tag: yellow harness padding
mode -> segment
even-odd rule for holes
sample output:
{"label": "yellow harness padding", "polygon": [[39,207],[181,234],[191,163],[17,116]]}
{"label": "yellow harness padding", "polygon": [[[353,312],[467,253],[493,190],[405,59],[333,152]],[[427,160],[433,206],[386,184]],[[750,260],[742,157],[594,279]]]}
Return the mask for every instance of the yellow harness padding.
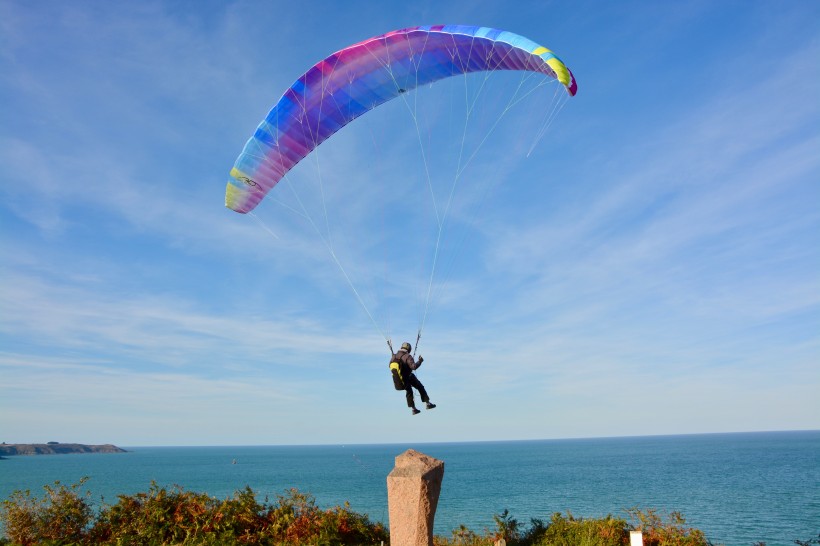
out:
{"label": "yellow harness padding", "polygon": [[400,367],[399,363],[395,362],[391,362],[389,366],[390,370],[395,370],[399,376],[399,377],[403,382],[403,378],[401,374]]}

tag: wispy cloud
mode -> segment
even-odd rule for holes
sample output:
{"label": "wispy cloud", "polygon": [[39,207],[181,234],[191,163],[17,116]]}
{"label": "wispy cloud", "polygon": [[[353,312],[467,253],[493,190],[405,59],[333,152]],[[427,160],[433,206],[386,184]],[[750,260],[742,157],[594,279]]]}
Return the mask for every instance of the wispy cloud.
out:
{"label": "wispy cloud", "polygon": [[[772,88],[778,82],[801,81],[802,63],[794,60],[780,72],[750,88],[727,113],[722,97],[689,113],[668,133],[635,145],[624,165],[610,175],[591,200],[522,230],[515,226],[496,226],[495,251],[489,254],[490,266],[503,271],[515,284],[535,275],[542,279],[543,290],[528,293],[521,305],[538,306],[541,298],[562,299],[558,292],[577,299],[587,295],[617,305],[642,301],[641,293],[652,292],[654,297],[696,300],[704,297],[735,298],[732,306],[712,305],[714,314],[730,307],[733,313],[750,306],[773,308],[771,298],[776,297],[780,309],[816,306],[816,279],[809,274],[798,280],[782,270],[784,259],[806,264],[813,254],[805,244],[818,220],[818,213],[806,204],[818,191],[811,179],[819,170],[817,133],[804,121],[818,117],[812,85],[795,93],[795,101],[769,105]],[[718,297],[714,291],[725,287],[731,282],[733,293]],[[812,49],[796,56],[799,60],[815,53]],[[800,210],[798,215],[784,214],[788,210]]]}
{"label": "wispy cloud", "polygon": [[[530,158],[522,159],[542,118],[513,112],[459,182],[436,280],[432,309],[420,348],[428,361],[419,373],[442,409],[440,422],[410,425],[399,439],[388,414],[373,415],[373,407],[403,408],[402,394],[390,390],[385,347],[343,278],[348,273],[386,333],[415,341],[416,301],[424,302],[431,261],[412,245],[434,244],[436,223],[412,117],[399,102],[348,127],[282,182],[276,198],[297,208],[296,191],[343,266],[341,272],[310,223],[269,198],[253,219],[222,208],[225,176],[246,137],[280,93],[339,36],[315,43],[283,22],[270,32],[272,16],[259,6],[219,5],[209,15],[183,16],[159,2],[113,8],[53,3],[48,19],[18,3],[0,4],[0,96],[8,106],[0,139],[3,223],[0,293],[4,424],[19,422],[18,435],[36,426],[56,435],[73,420],[105,432],[97,441],[247,443],[275,420],[285,442],[307,437],[291,419],[322,431],[322,441],[485,438],[487,428],[517,437],[676,432],[815,425],[817,376],[820,242],[818,48],[813,41],[781,43],[770,54],[758,46],[721,50],[699,63],[700,84],[680,83],[692,95],[631,99],[616,87],[639,72],[650,90],[690,73],[690,65],[668,63],[655,77],[650,70],[710,7],[693,6],[630,42],[630,29],[611,29],[603,42],[635,51],[627,61],[585,66],[588,92],[572,99]],[[414,113],[421,124],[443,122],[449,134],[421,133],[431,166],[441,151],[458,157],[463,126],[447,117],[470,101],[457,94]],[[434,191],[440,212],[452,179],[442,175]],[[371,27],[362,21],[344,32],[367,37]],[[601,56],[596,47],[578,56],[589,64]],[[60,411],[26,409],[51,399]],[[440,161],[432,169],[436,175],[458,168]],[[642,24],[658,15],[653,8],[638,18]],[[775,34],[795,19],[766,27]]]}

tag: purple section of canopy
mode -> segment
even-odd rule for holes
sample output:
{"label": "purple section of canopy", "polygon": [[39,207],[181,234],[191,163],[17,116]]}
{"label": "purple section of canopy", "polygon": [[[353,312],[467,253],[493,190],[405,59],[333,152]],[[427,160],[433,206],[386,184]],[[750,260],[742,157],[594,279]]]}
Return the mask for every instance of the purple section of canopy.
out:
{"label": "purple section of canopy", "polygon": [[[534,42],[512,33],[483,27],[449,26],[432,26],[398,30],[353,45],[337,52],[313,66],[287,90],[246,144],[234,166],[226,195],[226,206],[241,213],[250,212],[288,171],[320,144],[348,123],[379,105],[421,85],[464,73],[495,70],[519,70],[540,72],[554,78],[556,74],[546,61],[556,57]],[[575,83],[570,74],[569,94],[574,94]]]}

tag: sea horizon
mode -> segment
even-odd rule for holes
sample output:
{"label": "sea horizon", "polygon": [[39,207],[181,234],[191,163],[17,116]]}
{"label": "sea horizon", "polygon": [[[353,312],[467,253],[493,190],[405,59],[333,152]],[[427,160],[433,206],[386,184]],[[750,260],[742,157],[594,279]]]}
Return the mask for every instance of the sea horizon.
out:
{"label": "sea horizon", "polygon": [[711,542],[731,546],[746,546],[759,541],[774,545],[815,538],[820,530],[820,430],[797,430],[606,437],[409,443],[224,446],[121,446],[127,453],[94,453],[77,456],[8,456],[0,464],[0,498],[6,499],[14,490],[31,490],[38,498],[43,486],[58,480],[67,486],[89,476],[83,488],[95,502],[110,504],[120,496],[146,492],[153,483],[225,498],[249,486],[259,498],[275,498],[293,488],[312,496],[322,509],[349,503],[352,510],[387,524],[386,478],[400,453],[411,448],[445,462],[444,479],[435,522],[435,534],[446,536],[463,524],[476,532],[496,528],[492,517],[506,510],[523,525],[535,518],[547,521],[554,512],[571,513],[577,517],[601,517],[611,514],[628,520],[627,508],[655,509],[664,514],[680,512],[691,526],[702,530]]}
{"label": "sea horizon", "polygon": [[[60,442],[58,443],[89,445],[114,445],[123,449],[132,448],[222,447],[290,447],[353,446],[375,446],[406,445],[413,443],[421,445],[480,444],[503,443],[570,441],[622,439],[659,438],[755,434],[804,433],[820,432],[820,429],[778,429],[771,430],[728,431],[710,432],[639,434],[590,436],[576,436],[541,438],[498,439],[484,440],[480,439],[470,440],[441,441],[401,442],[372,442],[304,443],[253,443],[245,444],[241,443],[209,444],[202,443],[180,444],[140,444],[122,443],[107,441]],[[23,441],[7,442],[3,444],[18,444],[23,445],[48,443],[43,441]]]}

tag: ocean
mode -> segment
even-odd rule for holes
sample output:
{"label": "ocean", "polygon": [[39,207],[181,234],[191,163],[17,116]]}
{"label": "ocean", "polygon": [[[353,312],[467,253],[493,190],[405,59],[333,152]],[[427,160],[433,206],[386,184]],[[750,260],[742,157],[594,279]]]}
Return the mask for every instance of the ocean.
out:
{"label": "ocean", "polygon": [[43,485],[58,481],[69,485],[88,475],[86,487],[95,502],[115,503],[118,495],[147,491],[152,481],[162,486],[176,485],[223,499],[248,485],[260,496],[274,499],[292,487],[314,496],[319,507],[330,507],[349,501],[351,510],[388,523],[386,479],[398,455],[409,447],[445,462],[445,474],[435,522],[435,534],[448,536],[462,524],[477,532],[496,528],[492,517],[506,509],[524,525],[532,518],[548,520],[553,512],[572,513],[575,517],[626,516],[627,507],[682,512],[690,526],[703,530],[712,543],[730,545],[788,545],[820,535],[820,431],[803,431],[584,439],[456,443],[365,445],[194,447],[125,447],[129,453],[34,456],[16,456],[0,461],[0,499],[5,499],[16,489],[29,489],[40,497]]}

